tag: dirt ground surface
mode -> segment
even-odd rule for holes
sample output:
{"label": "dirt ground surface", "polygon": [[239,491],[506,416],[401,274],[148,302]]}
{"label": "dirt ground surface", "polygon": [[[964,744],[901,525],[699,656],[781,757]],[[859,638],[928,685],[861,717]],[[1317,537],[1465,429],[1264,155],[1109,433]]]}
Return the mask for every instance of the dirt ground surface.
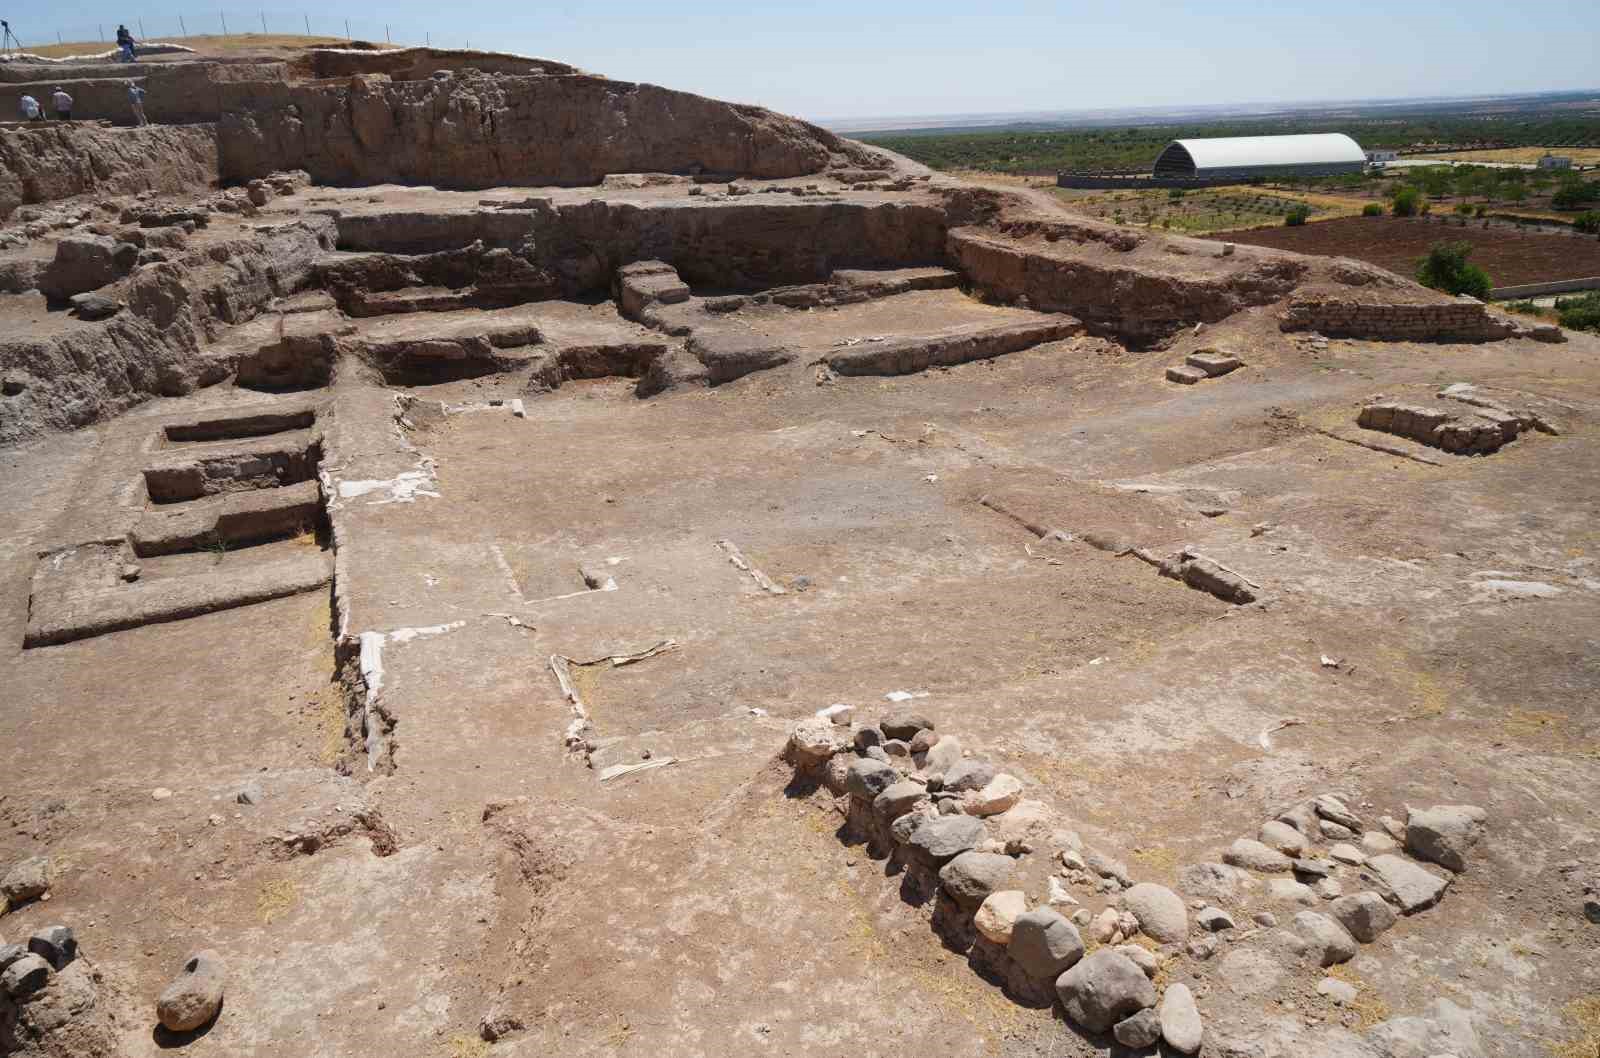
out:
{"label": "dirt ground surface", "polygon": [[[1362,266],[1132,233],[1072,217],[1043,189],[1009,199],[896,162],[883,179],[837,162],[815,176],[694,182],[682,174],[568,188],[295,187],[209,224],[106,286],[143,330],[91,321],[36,289],[0,294],[7,399],[82,403],[77,429],[45,424],[0,452],[0,880],[29,856],[49,858],[49,884],[0,916],[0,945],[66,923],[81,953],[39,993],[6,1000],[0,1051],[31,1056],[662,1055],[1078,1056],[1140,1054],[1020,984],[1010,954],[973,936],[973,915],[872,828],[869,803],[782,756],[797,725],[836,703],[853,706],[856,733],[904,710],[1017,780],[1026,799],[982,823],[1029,905],[1075,914],[1092,960],[1124,940],[1141,948],[1165,997],[1191,989],[1204,1024],[1203,1058],[1578,1058],[1597,1045],[1600,738],[1600,337],[1525,333],[1473,343],[1331,339],[1282,329],[1288,298],[1345,293],[1404,306],[1443,299]],[[1483,826],[1453,871],[1411,849],[1401,860],[1449,889],[1336,959],[1307,944],[1303,916],[1369,889],[1402,902],[1375,866],[1396,844],[1383,822],[1441,804],[1481,807]],[[1434,407],[1454,385],[1530,427],[1490,455],[1461,456],[1355,424],[1376,396]],[[1315,823],[1299,873],[1217,867],[1235,841],[1322,794],[1360,817],[1342,850],[1332,814]],[[202,948],[226,966],[222,1005],[192,1032],[159,1026],[155,997]],[[1101,934],[1089,920],[1124,910],[1132,881],[1172,888],[1185,919],[1169,937],[1142,921]],[[140,361],[191,287],[207,309],[160,379],[142,379]],[[31,235],[0,263],[50,261],[75,222]],[[1242,365],[1185,386],[1165,372],[1221,350]],[[926,760],[873,746],[937,799]],[[145,195],[138,209],[198,209],[214,195]],[[1242,595],[1185,573],[1183,556],[1212,563]],[[1072,863],[1081,849],[1119,862],[1096,876]],[[48,1023],[71,980],[90,997]],[[1233,920],[1215,934],[1198,922],[1208,904]]]}
{"label": "dirt ground surface", "polygon": [[1485,230],[1483,221],[1469,220],[1459,227],[1455,217],[1401,218],[1386,216],[1328,220],[1297,227],[1286,226],[1217,232],[1211,238],[1299,252],[1351,257],[1409,276],[1434,243],[1445,241],[1465,241],[1473,245],[1471,262],[1485,269],[1497,287],[1600,275],[1600,238],[1574,234],[1520,233],[1499,222]]}

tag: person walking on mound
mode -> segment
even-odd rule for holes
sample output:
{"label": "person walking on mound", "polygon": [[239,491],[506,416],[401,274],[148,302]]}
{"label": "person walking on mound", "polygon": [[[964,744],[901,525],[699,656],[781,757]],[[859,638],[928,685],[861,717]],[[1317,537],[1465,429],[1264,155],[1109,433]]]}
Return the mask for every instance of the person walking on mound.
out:
{"label": "person walking on mound", "polygon": [[128,62],[133,62],[136,57],[135,42],[125,25],[118,25],[116,38],[121,61]]}
{"label": "person walking on mound", "polygon": [[61,121],[70,121],[74,102],[72,96],[59,86],[54,89],[52,99],[56,120]]}

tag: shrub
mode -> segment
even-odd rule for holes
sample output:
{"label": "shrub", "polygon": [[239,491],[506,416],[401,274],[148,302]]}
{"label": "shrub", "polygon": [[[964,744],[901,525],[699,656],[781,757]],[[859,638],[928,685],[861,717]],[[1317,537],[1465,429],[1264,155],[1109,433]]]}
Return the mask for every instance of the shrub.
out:
{"label": "shrub", "polygon": [[1600,234],[1600,211],[1594,210],[1589,210],[1577,215],[1573,220],[1573,226],[1577,231],[1587,234]]}
{"label": "shrub", "polygon": [[1600,182],[1587,182],[1576,180],[1565,183],[1554,192],[1551,198],[1551,205],[1558,209],[1568,209],[1577,208],[1600,200]]}
{"label": "shrub", "polygon": [[1555,305],[1561,326],[1571,329],[1600,332],[1600,292],[1590,292],[1580,297],[1558,299]]}
{"label": "shrub", "polygon": [[1423,211],[1424,202],[1422,195],[1416,188],[1405,187],[1400,189],[1394,194],[1392,204],[1392,211],[1395,216],[1406,217],[1416,216]]}
{"label": "shrub", "polygon": [[1370,203],[1363,207],[1362,215],[1367,217],[1382,216],[1384,212],[1383,207],[1377,203]]}
{"label": "shrub", "polygon": [[1285,213],[1284,222],[1286,226],[1301,226],[1306,223],[1311,211],[1309,206],[1300,203],[1293,206]]}
{"label": "shrub", "polygon": [[1480,299],[1487,299],[1493,283],[1484,270],[1466,261],[1473,248],[1468,241],[1434,243],[1427,256],[1420,261],[1416,273],[1417,280],[1424,285],[1454,295],[1467,294]]}
{"label": "shrub", "polygon": [[1472,205],[1465,203],[1460,203],[1455,208],[1455,213],[1465,216],[1473,214],[1474,208]]}

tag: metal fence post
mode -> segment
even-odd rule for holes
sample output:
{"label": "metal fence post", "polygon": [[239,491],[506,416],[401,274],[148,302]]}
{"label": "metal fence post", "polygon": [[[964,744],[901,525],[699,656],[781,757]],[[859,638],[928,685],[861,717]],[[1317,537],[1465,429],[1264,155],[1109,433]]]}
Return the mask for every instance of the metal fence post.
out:
{"label": "metal fence post", "polygon": [[220,19],[222,28],[222,32],[225,37],[228,33],[226,22],[225,12],[219,12]]}
{"label": "metal fence post", "polygon": [[180,27],[183,36],[186,37],[188,36],[185,23],[181,15],[179,15]]}
{"label": "metal fence post", "polygon": [[260,14],[262,29],[264,35],[268,33],[264,10]]}
{"label": "metal fence post", "polygon": [[349,20],[345,19],[346,36],[347,42],[352,39],[349,24]]}
{"label": "metal fence post", "polygon": [[303,14],[306,32],[307,37],[311,35],[311,29],[309,23],[309,14]]}

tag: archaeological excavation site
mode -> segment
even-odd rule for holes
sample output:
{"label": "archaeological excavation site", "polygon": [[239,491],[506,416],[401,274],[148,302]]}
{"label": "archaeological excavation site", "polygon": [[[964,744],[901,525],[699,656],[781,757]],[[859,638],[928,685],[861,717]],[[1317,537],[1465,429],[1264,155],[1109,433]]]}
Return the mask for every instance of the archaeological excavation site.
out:
{"label": "archaeological excavation site", "polygon": [[[1600,339],[1434,292],[1370,264],[1127,228],[1067,214],[1048,191],[966,182],[781,114],[508,54],[330,46],[259,59],[181,57],[117,67],[0,65],[4,94],[70,77],[79,120],[0,127],[0,910],[0,1054],[53,1058],[438,1056],[1177,1056],[1216,1058],[1595,1058],[1600,1024]],[[122,113],[128,76],[144,86],[148,127]]]}

